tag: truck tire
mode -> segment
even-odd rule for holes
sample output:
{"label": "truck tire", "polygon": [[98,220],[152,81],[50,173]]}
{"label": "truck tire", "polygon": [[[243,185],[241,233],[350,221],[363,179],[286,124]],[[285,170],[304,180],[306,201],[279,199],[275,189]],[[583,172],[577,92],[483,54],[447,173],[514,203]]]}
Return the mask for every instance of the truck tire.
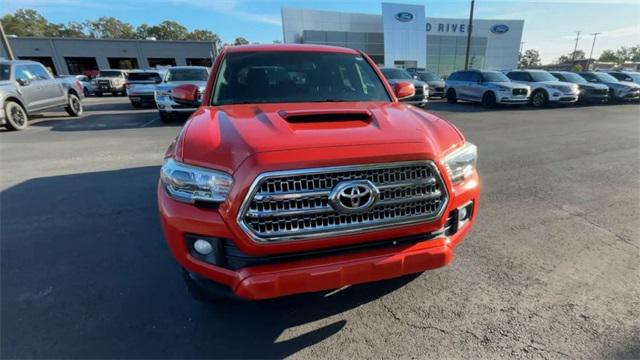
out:
{"label": "truck tire", "polygon": [[212,303],[221,301],[226,299],[226,298],[206,289],[199,285],[189,272],[182,268],[183,279],[187,288],[189,295],[195,300],[199,302],[206,303]]}
{"label": "truck tire", "polygon": [[172,114],[165,111],[160,111],[159,113],[161,122],[167,124],[167,123],[171,123],[173,121],[173,117]]}
{"label": "truck tire", "polygon": [[446,96],[447,100],[448,103],[453,104],[457,102],[457,97],[456,93],[454,89],[449,89],[447,92]]}
{"label": "truck tire", "polygon": [[71,116],[73,117],[77,117],[81,115],[83,111],[83,108],[82,103],[79,98],[76,94],[70,93],[68,96],[68,104],[65,108],[66,112]]}
{"label": "truck tire", "polygon": [[537,90],[532,93],[531,98],[531,105],[534,107],[538,107],[538,108],[542,107],[546,105],[548,101],[548,97],[545,91],[543,90]]}
{"label": "truck tire", "polygon": [[4,107],[6,120],[6,127],[11,130],[22,130],[28,127],[28,116],[26,110],[18,103],[10,100],[5,103]]}

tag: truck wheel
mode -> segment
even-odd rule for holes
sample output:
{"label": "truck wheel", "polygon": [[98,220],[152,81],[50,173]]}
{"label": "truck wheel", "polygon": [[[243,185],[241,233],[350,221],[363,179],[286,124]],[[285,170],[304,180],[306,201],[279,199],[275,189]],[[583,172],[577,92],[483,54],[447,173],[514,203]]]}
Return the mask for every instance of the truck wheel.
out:
{"label": "truck wheel", "polygon": [[446,96],[447,100],[448,103],[453,104],[457,102],[457,98],[456,93],[454,89],[449,89]]}
{"label": "truck wheel", "polygon": [[221,296],[210,291],[200,286],[190,273],[184,269],[182,271],[184,281],[188,292],[194,300],[204,303],[209,303],[218,302],[225,299]]}
{"label": "truck wheel", "polygon": [[531,96],[531,105],[535,107],[541,107],[545,106],[548,100],[547,95],[543,90],[535,90]]}
{"label": "truck wheel", "polygon": [[173,121],[173,117],[172,114],[164,111],[160,111],[159,113],[161,122],[167,124],[165,123],[170,123]]}
{"label": "truck wheel", "polygon": [[22,130],[28,127],[28,116],[25,110],[21,105],[16,102],[12,101],[7,101],[4,107],[6,119],[6,125],[8,129],[13,130]]}
{"label": "truck wheel", "polygon": [[487,91],[483,96],[482,101],[482,105],[486,107],[491,108],[496,106],[496,98],[495,94],[491,91]]}
{"label": "truck wheel", "polygon": [[66,112],[71,116],[76,117],[81,115],[83,111],[82,103],[81,102],[78,96],[74,94],[69,94],[68,97],[68,104],[65,108]]}

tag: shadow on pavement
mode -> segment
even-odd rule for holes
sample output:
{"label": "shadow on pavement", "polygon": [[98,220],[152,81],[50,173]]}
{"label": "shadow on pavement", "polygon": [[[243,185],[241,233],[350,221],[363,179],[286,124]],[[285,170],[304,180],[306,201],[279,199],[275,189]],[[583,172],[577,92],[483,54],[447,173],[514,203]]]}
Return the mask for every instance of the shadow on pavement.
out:
{"label": "shadow on pavement", "polygon": [[[416,276],[351,287],[325,297],[328,293],[316,293],[258,302],[237,301],[206,305],[191,300],[184,286],[178,267],[165,246],[158,219],[155,193],[159,168],[153,166],[136,168],[30,179],[0,192],[2,250],[1,255],[1,322],[3,358],[124,358],[239,358],[279,358],[289,356],[340,332],[347,325],[345,320],[328,318],[380,298],[412,281]],[[301,332],[298,326],[306,324],[315,330]]]}

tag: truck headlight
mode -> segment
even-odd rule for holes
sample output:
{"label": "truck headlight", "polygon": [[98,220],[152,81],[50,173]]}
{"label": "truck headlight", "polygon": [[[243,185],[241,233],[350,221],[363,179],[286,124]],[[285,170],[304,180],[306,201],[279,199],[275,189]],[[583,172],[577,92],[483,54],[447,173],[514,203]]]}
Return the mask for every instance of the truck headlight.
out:
{"label": "truck headlight", "polygon": [[216,203],[225,201],[233,185],[233,178],[228,174],[219,171],[192,166],[181,163],[171,158],[165,160],[161,170],[161,182],[170,197],[176,200],[189,203],[193,203],[197,201],[210,202]]}
{"label": "truck headlight", "polygon": [[476,167],[477,157],[477,147],[471,143],[466,142],[461,148],[457,149],[445,156],[444,162],[450,178],[453,183],[457,183],[463,180],[470,175]]}

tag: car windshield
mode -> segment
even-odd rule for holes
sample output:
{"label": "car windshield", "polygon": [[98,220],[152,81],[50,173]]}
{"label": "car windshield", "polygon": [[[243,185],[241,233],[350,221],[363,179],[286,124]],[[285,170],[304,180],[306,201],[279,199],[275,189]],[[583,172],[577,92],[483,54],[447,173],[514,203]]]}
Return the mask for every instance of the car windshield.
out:
{"label": "car windshield", "polygon": [[222,63],[216,79],[212,105],[255,103],[307,102],[358,101],[390,101],[389,96],[383,84],[367,61],[359,55],[353,54],[314,52],[265,52],[240,52],[227,54]]}
{"label": "car windshield", "polygon": [[610,83],[619,82],[619,80],[612,76],[606,73],[596,72],[592,74],[601,81]]}
{"label": "car windshield", "polygon": [[128,76],[129,81],[159,81],[161,80],[161,76],[157,73],[153,72],[143,73],[134,72],[129,74],[129,78]]}
{"label": "car windshield", "polygon": [[584,78],[577,74],[568,72],[567,73],[563,73],[561,74],[567,82],[569,82],[579,84],[584,84],[588,83]]}
{"label": "car windshield", "polygon": [[207,81],[208,77],[208,73],[206,69],[197,68],[189,69],[173,69],[169,70],[166,76],[166,82],[177,81]]}
{"label": "car windshield", "polygon": [[428,72],[418,72],[417,74],[421,81],[436,81],[440,79],[433,73],[429,72]]}
{"label": "car windshield", "polygon": [[511,80],[505,75],[503,73],[491,71],[483,71],[482,73],[481,71],[483,81],[486,82],[511,82]]}
{"label": "car windshield", "polygon": [[409,73],[406,70],[402,69],[386,68],[382,68],[381,71],[386,78],[389,79],[409,80],[413,79]]}
{"label": "car windshield", "polygon": [[98,76],[101,77],[108,77],[106,78],[115,77],[120,77],[122,73],[118,71],[100,71]]}
{"label": "car windshield", "polygon": [[558,81],[558,79],[551,74],[545,71],[531,71],[530,74],[533,80],[533,81],[537,82],[546,81]]}

